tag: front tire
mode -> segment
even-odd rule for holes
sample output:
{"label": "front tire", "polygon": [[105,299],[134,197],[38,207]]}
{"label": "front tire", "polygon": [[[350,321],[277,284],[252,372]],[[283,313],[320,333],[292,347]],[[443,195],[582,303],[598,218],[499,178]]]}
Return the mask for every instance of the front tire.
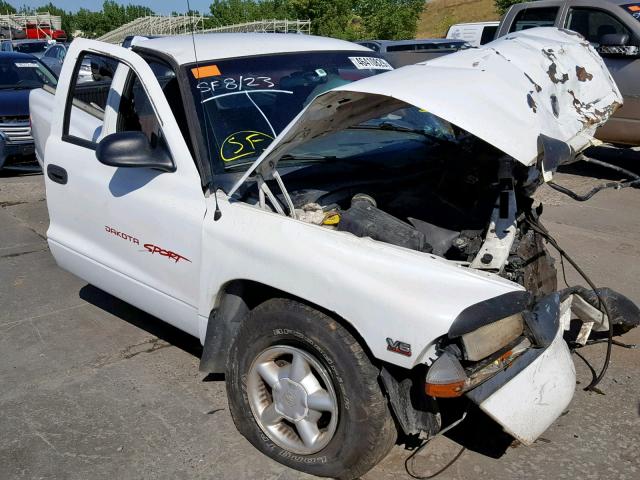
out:
{"label": "front tire", "polygon": [[343,326],[327,315],[299,302],[286,299],[271,299],[252,310],[243,322],[231,348],[227,364],[227,392],[231,414],[240,433],[262,452],[282,464],[314,475],[347,479],[357,478],[375,466],[388,452],[395,442],[397,434],[387,403],[378,383],[378,371],[356,340]]}

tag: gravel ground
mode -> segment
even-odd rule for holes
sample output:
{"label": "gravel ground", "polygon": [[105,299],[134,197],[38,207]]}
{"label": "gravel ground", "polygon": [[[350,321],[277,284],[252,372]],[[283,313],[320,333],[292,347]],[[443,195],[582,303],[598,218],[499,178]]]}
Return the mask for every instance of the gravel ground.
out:
{"label": "gravel ground", "polygon": [[[48,220],[41,176],[0,175],[0,396],[0,478],[94,479],[183,478],[252,478],[283,479],[310,478],[263,457],[236,432],[229,414],[223,379],[210,376],[205,378],[197,371],[201,349],[198,341],[87,284],[56,267],[44,241]],[[475,414],[447,437],[438,437],[416,458],[414,469],[423,476],[437,472],[463,450],[459,458],[437,478],[446,479],[508,478],[519,479],[599,478],[640,479],[640,350],[614,349],[608,375],[601,384],[604,395],[582,391],[592,376],[584,362],[574,356],[578,375],[576,394],[568,410],[532,447],[510,446],[487,419]],[[640,304],[640,190],[605,191],[583,205],[544,187],[537,196],[545,203],[544,223],[598,284],[611,286]],[[371,480],[409,478],[404,471],[404,460],[410,452],[398,445],[384,461],[364,478]],[[605,171],[573,168],[558,175],[557,182],[584,192],[607,175]],[[583,349],[584,357],[598,369],[604,356],[604,344]],[[640,343],[640,328],[624,336],[623,341]],[[640,157],[620,161],[640,172]],[[571,269],[566,274],[570,284],[579,280]]]}

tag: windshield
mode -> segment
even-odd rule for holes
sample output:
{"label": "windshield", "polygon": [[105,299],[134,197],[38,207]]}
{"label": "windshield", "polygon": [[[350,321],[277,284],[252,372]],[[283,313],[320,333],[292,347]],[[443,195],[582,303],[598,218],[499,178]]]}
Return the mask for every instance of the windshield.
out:
{"label": "windshield", "polygon": [[35,58],[6,58],[0,58],[0,89],[28,89],[39,88],[45,85],[55,86],[57,82],[54,75],[48,70]]}
{"label": "windshield", "polygon": [[374,53],[358,51],[346,52],[311,52],[269,55],[218,61],[189,67],[187,74],[190,79],[203,136],[208,143],[214,170],[219,171],[233,166],[248,165],[255,160],[292,119],[317,95],[333,88],[392,69],[390,65]]}
{"label": "windshield", "polygon": [[48,46],[48,43],[44,42],[33,42],[29,43],[20,43],[14,44],[13,49],[18,52],[31,54],[44,52]]}

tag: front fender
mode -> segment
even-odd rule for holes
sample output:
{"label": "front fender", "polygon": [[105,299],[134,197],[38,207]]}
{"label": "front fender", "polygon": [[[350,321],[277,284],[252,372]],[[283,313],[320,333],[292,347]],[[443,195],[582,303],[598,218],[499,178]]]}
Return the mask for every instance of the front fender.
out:
{"label": "front fender", "polygon": [[[492,274],[461,267],[439,257],[312,225],[241,203],[230,203],[224,198],[219,198],[222,216],[217,222],[212,219],[213,208],[209,208],[203,231],[203,267],[200,296],[199,313],[205,324],[211,311],[217,307],[218,292],[229,282],[237,279],[252,280],[283,291],[334,312],[353,326],[376,358],[406,368],[427,361],[435,340],[447,333],[452,323],[466,307],[508,292],[523,290],[521,286]],[[392,348],[405,343],[410,348]]]}

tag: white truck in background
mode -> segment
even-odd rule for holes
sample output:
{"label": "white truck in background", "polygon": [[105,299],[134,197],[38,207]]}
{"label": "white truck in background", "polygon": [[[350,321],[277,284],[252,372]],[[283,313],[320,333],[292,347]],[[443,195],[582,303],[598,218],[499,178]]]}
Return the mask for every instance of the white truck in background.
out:
{"label": "white truck in background", "polygon": [[[576,387],[574,366],[563,334],[573,316],[584,320],[587,329],[605,330],[615,323],[629,326],[638,321],[638,309],[619,294],[557,289],[555,269],[545,247],[531,195],[557,168],[591,144],[593,133],[621,104],[620,94],[596,52],[581,40],[553,28],[517,33],[506,40],[395,70],[374,52],[349,42],[303,35],[215,34],[143,40],[130,50],[91,40],[77,39],[70,46],[55,93],[41,89],[30,94],[33,131],[45,173],[50,249],[59,265],[105,291],[199,338],[204,347],[201,371],[226,373],[229,407],[237,428],[255,447],[278,462],[315,475],[352,479],[363,475],[386,455],[400,432],[427,437],[441,431],[441,409],[447,408],[446,398],[462,397],[482,410],[522,443],[530,444],[567,408]],[[88,60],[104,66],[94,90],[77,81],[79,68]],[[601,297],[617,309],[615,318],[603,319]],[[593,78],[585,83],[575,76],[575,65],[583,66]],[[546,71],[552,67],[567,82],[553,82]]]}
{"label": "white truck in background", "polygon": [[448,29],[446,37],[448,39],[464,40],[474,47],[478,47],[486,44],[494,40],[496,36],[500,22],[498,21],[490,21],[486,22],[478,22],[454,24]]}

